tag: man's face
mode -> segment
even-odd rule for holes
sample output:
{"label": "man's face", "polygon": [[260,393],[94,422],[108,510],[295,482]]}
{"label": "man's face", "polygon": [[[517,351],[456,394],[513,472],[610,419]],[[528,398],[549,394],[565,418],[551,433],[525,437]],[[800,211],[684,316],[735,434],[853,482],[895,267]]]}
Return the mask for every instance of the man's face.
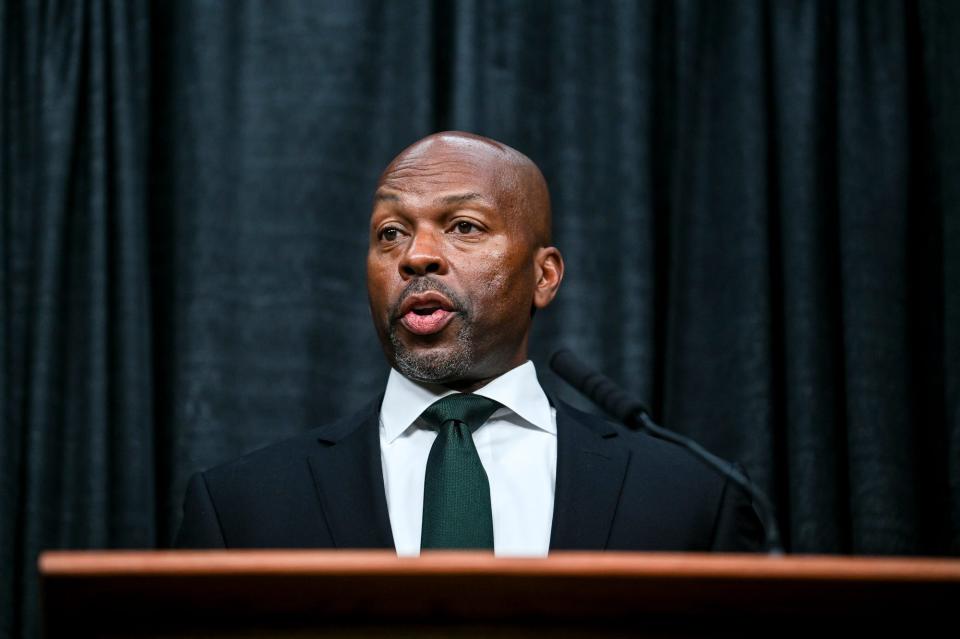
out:
{"label": "man's face", "polygon": [[494,377],[526,361],[527,341],[539,270],[534,263],[537,250],[522,210],[523,194],[501,151],[471,139],[452,142],[435,142],[401,155],[386,171],[376,192],[371,221],[367,268],[370,305],[376,328],[389,362],[408,378],[457,386],[468,386]]}

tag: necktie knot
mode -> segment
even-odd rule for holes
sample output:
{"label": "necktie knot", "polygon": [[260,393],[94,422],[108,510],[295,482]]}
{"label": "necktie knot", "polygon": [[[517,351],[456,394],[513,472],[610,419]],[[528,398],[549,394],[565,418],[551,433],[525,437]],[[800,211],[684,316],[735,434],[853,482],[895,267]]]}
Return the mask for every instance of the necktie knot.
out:
{"label": "necktie knot", "polygon": [[466,424],[472,433],[477,430],[502,405],[496,401],[474,394],[460,393],[444,397],[430,405],[422,414],[422,418],[434,428],[439,430],[444,424],[452,421]]}

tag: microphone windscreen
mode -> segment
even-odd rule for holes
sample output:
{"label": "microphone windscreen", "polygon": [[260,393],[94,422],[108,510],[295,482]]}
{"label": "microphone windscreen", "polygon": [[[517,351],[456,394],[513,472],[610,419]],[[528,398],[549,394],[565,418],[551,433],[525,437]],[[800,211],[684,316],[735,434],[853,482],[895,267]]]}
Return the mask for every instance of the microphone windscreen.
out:
{"label": "microphone windscreen", "polygon": [[620,421],[631,422],[639,413],[649,413],[643,404],[626,393],[612,380],[588,366],[567,349],[560,349],[551,356],[549,363],[552,370],[561,378],[593,401],[609,414]]}

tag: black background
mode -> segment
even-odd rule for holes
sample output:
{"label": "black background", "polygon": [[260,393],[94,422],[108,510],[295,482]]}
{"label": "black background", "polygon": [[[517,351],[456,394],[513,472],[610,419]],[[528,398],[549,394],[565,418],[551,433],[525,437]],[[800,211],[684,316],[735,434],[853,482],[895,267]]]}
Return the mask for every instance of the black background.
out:
{"label": "black background", "polygon": [[574,396],[546,372],[545,358],[556,346],[569,346],[649,403],[660,421],[741,462],[777,503],[786,543],[794,553],[960,554],[960,5],[950,2],[456,2],[162,2],[83,2],[6,1],[0,17],[0,137],[0,421],[0,637],[33,636],[36,631],[35,555],[44,548],[162,547],[171,541],[187,475],[355,409],[382,388],[387,371],[369,320],[364,283],[367,219],[376,176],[401,148],[434,130],[463,129],[494,137],[527,153],[542,167],[554,197],[555,239],[567,262],[567,275],[556,303],[537,317],[532,354],[545,385]]}

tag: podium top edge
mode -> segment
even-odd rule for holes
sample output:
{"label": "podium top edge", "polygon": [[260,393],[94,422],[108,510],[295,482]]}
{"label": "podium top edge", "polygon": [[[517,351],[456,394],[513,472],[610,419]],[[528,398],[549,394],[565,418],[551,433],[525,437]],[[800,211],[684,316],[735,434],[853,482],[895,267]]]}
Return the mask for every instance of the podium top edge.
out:
{"label": "podium top edge", "polygon": [[416,558],[399,558],[390,550],[237,550],[171,551],[58,551],[42,552],[38,561],[41,578],[46,580],[76,577],[112,577],[123,576],[164,577],[201,577],[207,575],[292,576],[350,575],[359,576],[524,575],[588,578],[671,578],[718,580],[813,580],[921,582],[960,582],[960,559],[944,558],[816,556],[781,556],[680,553],[589,552],[556,552],[545,558],[495,557],[486,552],[433,551]]}

